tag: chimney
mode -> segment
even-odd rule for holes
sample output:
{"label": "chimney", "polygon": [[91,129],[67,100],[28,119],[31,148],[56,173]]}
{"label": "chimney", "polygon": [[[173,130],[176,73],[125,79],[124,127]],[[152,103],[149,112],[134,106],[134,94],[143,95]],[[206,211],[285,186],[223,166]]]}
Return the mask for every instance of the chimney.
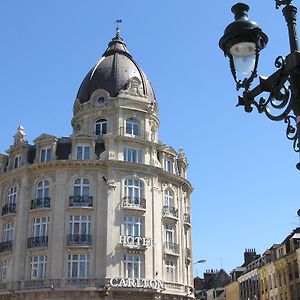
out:
{"label": "chimney", "polygon": [[256,252],[254,248],[252,249],[245,249],[244,256],[244,261],[245,265],[247,265],[253,261],[254,261],[256,256]]}

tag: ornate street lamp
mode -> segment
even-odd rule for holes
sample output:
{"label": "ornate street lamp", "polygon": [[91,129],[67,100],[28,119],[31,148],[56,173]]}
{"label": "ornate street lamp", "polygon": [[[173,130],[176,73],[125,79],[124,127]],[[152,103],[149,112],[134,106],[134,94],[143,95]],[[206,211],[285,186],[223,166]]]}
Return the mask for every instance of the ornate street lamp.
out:
{"label": "ornate street lamp", "polygon": [[[250,90],[253,81],[257,76],[257,70],[260,51],[265,48],[268,42],[268,37],[259,27],[257,23],[249,20],[247,14],[249,10],[249,5],[242,3],[237,3],[231,9],[235,17],[235,21],[228,25],[225,30],[223,37],[219,40],[219,45],[229,59],[231,72],[236,83],[237,90],[243,89],[242,95],[238,97],[238,102],[237,106],[244,106],[245,112],[251,112],[254,105],[260,113],[264,113],[270,119],[274,121],[283,121],[287,124],[286,135],[288,139],[293,141],[293,147],[296,152],[299,152],[300,130],[300,50],[298,44],[296,29],[296,18],[297,8],[292,5],[292,0],[275,0],[277,10],[280,6],[284,6],[282,11],[286,21],[288,28],[290,48],[290,52],[286,57],[280,56],[275,59],[275,66],[279,69],[268,77],[259,77],[259,84]],[[296,166],[300,171],[300,162]]]}

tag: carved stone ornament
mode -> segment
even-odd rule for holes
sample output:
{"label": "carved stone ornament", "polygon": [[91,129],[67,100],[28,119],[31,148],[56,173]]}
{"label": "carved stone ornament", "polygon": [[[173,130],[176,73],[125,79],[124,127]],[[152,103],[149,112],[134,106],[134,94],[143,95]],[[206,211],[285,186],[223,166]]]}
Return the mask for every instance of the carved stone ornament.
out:
{"label": "carved stone ornament", "polygon": [[119,92],[126,94],[132,95],[133,96],[137,96],[144,97],[144,96],[141,92],[140,87],[141,83],[140,79],[136,77],[133,77],[128,80],[126,89],[123,89]]}
{"label": "carved stone ornament", "polygon": [[14,137],[14,146],[19,145],[23,143],[25,143],[26,139],[25,140],[26,135],[24,129],[22,125],[21,124],[18,128],[17,132]]}

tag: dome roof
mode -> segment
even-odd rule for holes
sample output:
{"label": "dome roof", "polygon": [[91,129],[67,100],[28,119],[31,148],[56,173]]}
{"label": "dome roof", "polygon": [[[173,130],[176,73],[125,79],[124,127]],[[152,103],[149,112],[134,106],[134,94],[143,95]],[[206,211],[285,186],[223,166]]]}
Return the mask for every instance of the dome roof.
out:
{"label": "dome roof", "polygon": [[148,97],[150,103],[156,100],[151,84],[142,70],[133,59],[126,46],[122,38],[120,37],[118,27],[116,31],[116,36],[112,39],[103,55],[96,65],[91,69],[84,79],[78,91],[77,97],[81,103],[89,101],[93,92],[99,89],[105,89],[112,97],[116,97],[121,89],[126,90],[128,84],[128,80],[134,77],[137,77],[141,83],[138,88],[138,94]]}

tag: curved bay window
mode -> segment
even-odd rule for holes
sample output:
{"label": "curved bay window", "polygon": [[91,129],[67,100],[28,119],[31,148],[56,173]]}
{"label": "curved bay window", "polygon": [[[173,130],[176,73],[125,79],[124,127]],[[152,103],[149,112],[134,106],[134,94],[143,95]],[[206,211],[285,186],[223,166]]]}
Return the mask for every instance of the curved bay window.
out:
{"label": "curved bay window", "polygon": [[102,135],[107,133],[107,120],[105,119],[100,119],[95,122],[95,134],[98,135]]}
{"label": "curved bay window", "polygon": [[129,207],[145,209],[146,207],[146,200],[143,198],[144,188],[143,182],[137,179],[126,179],[124,182],[124,190],[123,207]]}
{"label": "curved bay window", "polygon": [[46,208],[50,208],[50,199],[49,195],[50,185],[49,181],[45,180],[42,180],[38,182],[36,190],[36,198],[32,200],[31,201],[31,209]]}
{"label": "curved bay window", "polygon": [[136,120],[132,118],[130,118],[126,120],[126,134],[128,134],[134,136],[139,136],[140,134],[140,125],[139,121]]}
{"label": "curved bay window", "polygon": [[2,208],[2,215],[13,214],[16,212],[16,208],[17,192],[17,186],[13,186],[8,189],[6,200],[4,205]]}
{"label": "curved bay window", "polygon": [[78,178],[74,180],[73,185],[73,194],[70,198],[69,206],[72,207],[92,207],[92,198],[90,195],[90,184],[89,179],[85,178]]}

